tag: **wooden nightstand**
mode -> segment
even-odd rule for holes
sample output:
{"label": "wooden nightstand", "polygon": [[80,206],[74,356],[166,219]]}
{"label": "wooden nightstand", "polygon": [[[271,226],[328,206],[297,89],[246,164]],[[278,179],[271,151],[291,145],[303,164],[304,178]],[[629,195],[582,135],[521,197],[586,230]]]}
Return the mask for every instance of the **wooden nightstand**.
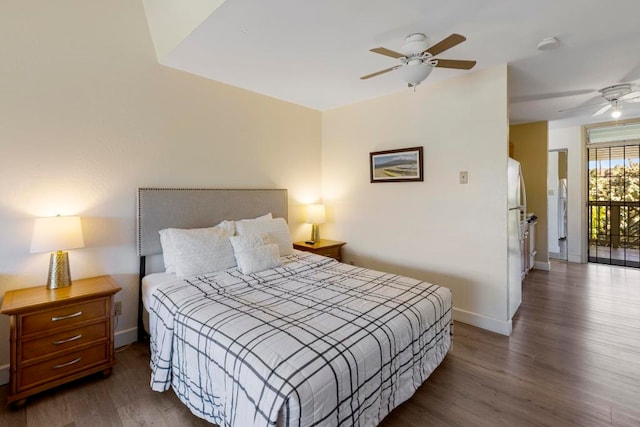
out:
{"label": "wooden nightstand", "polygon": [[333,258],[340,262],[342,261],[342,257],[341,250],[343,245],[344,247],[345,242],[321,239],[314,244],[310,244],[303,242],[294,242],[293,245],[294,249],[312,252],[316,254],[324,256]]}
{"label": "wooden nightstand", "polygon": [[6,291],[0,312],[10,316],[10,384],[8,403],[13,403],[17,406],[24,404],[28,396],[99,371],[108,376],[115,362],[114,351],[113,296],[121,289],[110,276],[101,276],[75,281],[68,287],[50,290],[43,286]]}

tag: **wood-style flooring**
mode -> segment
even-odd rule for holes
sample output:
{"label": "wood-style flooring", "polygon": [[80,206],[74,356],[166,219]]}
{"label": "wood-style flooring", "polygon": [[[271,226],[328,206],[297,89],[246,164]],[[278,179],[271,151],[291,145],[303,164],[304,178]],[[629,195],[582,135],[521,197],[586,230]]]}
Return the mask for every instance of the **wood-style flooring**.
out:
{"label": "wood-style flooring", "polygon": [[[444,361],[409,401],[393,411],[382,423],[383,427],[403,426],[640,426],[640,270],[591,264],[583,265],[552,261],[552,272],[532,271],[525,279],[522,304],[515,318],[511,337],[502,336],[456,322],[453,348]],[[158,393],[149,390],[148,350],[143,344],[135,344],[117,353],[117,363],[110,378],[90,377],[31,398],[26,407],[16,410],[0,404],[0,426],[131,426],[146,425],[169,426],[199,426],[208,424],[189,413],[172,392]],[[1,386],[0,399],[5,400],[8,386]]]}

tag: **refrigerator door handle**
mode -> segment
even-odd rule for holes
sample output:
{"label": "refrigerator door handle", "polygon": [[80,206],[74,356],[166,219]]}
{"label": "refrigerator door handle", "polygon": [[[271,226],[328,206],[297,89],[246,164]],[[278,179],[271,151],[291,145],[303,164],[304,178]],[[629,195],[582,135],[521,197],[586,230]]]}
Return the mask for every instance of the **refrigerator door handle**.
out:
{"label": "refrigerator door handle", "polygon": [[527,214],[527,207],[526,188],[524,179],[521,168],[520,170],[520,174],[519,174],[521,189],[521,195],[522,199],[521,202],[523,206],[524,210],[524,218],[522,219],[526,220]]}

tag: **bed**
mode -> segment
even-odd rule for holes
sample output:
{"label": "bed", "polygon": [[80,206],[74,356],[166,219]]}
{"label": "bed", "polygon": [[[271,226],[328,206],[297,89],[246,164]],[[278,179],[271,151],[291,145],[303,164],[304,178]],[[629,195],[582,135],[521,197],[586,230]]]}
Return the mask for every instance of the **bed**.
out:
{"label": "bed", "polygon": [[[138,251],[141,269],[139,331],[144,330],[143,312],[149,312],[147,325],[151,354],[151,388],[161,392],[172,388],[181,401],[196,415],[220,426],[282,426],[341,425],[375,426],[394,408],[409,398],[443,360],[451,345],[451,293],[449,289],[401,276],[340,263],[333,259],[287,248],[287,236],[279,236],[277,231],[288,213],[286,190],[236,190],[138,189]],[[189,271],[164,272],[165,265],[157,259],[162,249],[158,231],[170,228],[193,229],[221,226],[220,231],[233,220],[234,234],[231,238],[238,266],[193,274]],[[253,264],[243,261],[248,250],[271,253],[276,245],[277,265],[253,270]],[[270,232],[254,234],[243,231],[266,228]],[[149,261],[155,257],[153,272],[148,267]],[[269,220],[256,219],[270,213]],[[236,246],[248,242],[255,246]]]}

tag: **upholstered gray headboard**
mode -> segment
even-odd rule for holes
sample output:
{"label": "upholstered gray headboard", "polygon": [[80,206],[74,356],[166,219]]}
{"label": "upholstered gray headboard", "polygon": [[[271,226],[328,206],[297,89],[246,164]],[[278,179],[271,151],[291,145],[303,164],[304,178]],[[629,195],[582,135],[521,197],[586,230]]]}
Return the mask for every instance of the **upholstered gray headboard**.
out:
{"label": "upholstered gray headboard", "polygon": [[273,216],[288,219],[288,195],[286,189],[179,189],[157,188],[139,188],[137,200],[137,252],[140,258],[138,325],[138,341],[146,341],[146,336],[143,323],[142,279],[146,273],[146,256],[160,254],[162,250],[160,242],[159,231],[165,228],[200,228],[213,226],[224,220],[235,220],[260,216],[271,212]]}
{"label": "upholstered gray headboard", "polygon": [[256,217],[271,212],[274,217],[282,217],[288,220],[288,199],[287,190],[283,189],[178,189],[156,188],[139,188],[137,204],[137,252],[139,256],[158,254],[162,252],[160,243],[159,230],[166,228],[198,228],[214,226],[223,220],[234,220]]}

